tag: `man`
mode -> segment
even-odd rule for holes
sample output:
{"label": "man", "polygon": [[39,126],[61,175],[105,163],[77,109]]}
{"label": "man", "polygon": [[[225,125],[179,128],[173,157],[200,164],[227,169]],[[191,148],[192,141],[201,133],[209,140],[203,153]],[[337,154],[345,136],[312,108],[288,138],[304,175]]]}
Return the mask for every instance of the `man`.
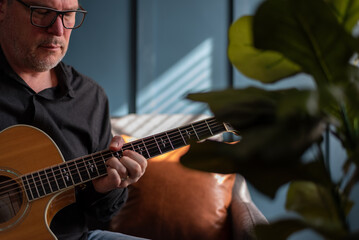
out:
{"label": "man", "polygon": [[[49,135],[55,142],[59,148],[65,160],[69,160],[108,148],[117,151],[121,149],[123,141],[120,137],[115,137],[111,140],[108,104],[107,98],[104,92],[95,82],[61,62],[67,50],[72,29],[79,27],[82,23],[86,12],[81,10],[77,0],[0,0],[0,130],[16,124],[27,124],[37,127]],[[107,161],[107,175],[90,182],[84,187],[76,189],[77,202],[63,209],[56,215],[51,224],[51,229],[59,239],[123,239],[118,235],[104,236],[110,232],[92,231],[88,233],[86,222],[89,216],[106,221],[121,207],[127,196],[127,186],[137,181],[143,175],[147,165],[146,159],[136,152],[126,150],[120,159],[112,158]],[[129,237],[124,239],[135,239]]]}

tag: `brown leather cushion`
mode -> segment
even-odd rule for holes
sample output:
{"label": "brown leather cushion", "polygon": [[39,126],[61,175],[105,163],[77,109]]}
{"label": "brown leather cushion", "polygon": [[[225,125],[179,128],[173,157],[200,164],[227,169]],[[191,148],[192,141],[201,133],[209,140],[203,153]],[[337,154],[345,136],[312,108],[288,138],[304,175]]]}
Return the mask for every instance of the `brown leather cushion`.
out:
{"label": "brown leather cushion", "polygon": [[129,197],[127,202],[118,215],[114,217],[110,224],[111,230],[137,236],[149,238],[154,240],[159,239],[179,239],[183,240],[188,239],[206,239],[210,240],[229,239],[230,227],[230,223],[227,210],[230,204],[232,196],[232,189],[234,182],[234,175],[224,175],[201,172],[185,168],[179,162],[179,158],[188,151],[189,147],[185,147],[149,160],[149,164],[143,177],[135,184],[129,186]]}

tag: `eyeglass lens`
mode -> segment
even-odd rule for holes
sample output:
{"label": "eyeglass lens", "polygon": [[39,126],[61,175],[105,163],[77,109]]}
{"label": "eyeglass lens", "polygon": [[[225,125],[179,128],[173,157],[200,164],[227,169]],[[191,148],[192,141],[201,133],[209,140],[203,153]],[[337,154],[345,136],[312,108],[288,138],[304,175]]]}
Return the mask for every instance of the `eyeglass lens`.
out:
{"label": "eyeglass lens", "polygon": [[[56,18],[59,14],[59,13],[50,9],[38,8],[32,8],[32,14],[31,19],[33,24],[40,27],[47,27],[53,24],[56,20]],[[64,27],[69,28],[75,28],[79,27],[82,23],[85,15],[83,12],[78,12],[75,11],[71,12],[66,12],[62,14],[62,19]]]}

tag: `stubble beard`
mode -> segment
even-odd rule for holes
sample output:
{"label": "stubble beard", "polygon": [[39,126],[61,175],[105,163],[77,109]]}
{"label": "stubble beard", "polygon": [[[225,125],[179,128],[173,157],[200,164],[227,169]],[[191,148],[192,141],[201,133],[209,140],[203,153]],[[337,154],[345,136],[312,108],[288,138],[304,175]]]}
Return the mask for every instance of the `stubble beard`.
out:
{"label": "stubble beard", "polygon": [[[24,40],[24,36],[20,36],[11,26],[15,25],[13,18],[6,18],[4,22],[1,23],[2,36],[1,37],[4,42],[4,46],[8,51],[12,57],[13,64],[16,64],[20,68],[36,72],[42,72],[50,70],[58,65],[62,60],[67,50],[67,45],[65,40],[59,38],[54,36],[48,36],[46,39],[38,40],[35,42],[32,41],[31,36]],[[61,46],[61,52],[55,51],[57,52],[48,51],[40,46],[51,45],[49,44],[53,44],[57,46]]]}
{"label": "stubble beard", "polygon": [[[62,60],[66,52],[65,46],[66,45],[61,42],[56,40],[50,39],[49,40],[45,40],[38,43],[29,49],[27,54],[21,54],[22,50],[18,48],[18,49],[14,51],[19,51],[18,56],[19,56],[23,55],[24,59],[24,65],[33,70],[33,71],[40,72],[48,71],[57,66]],[[40,46],[45,45],[47,44],[52,44],[61,45],[61,55],[57,54],[59,53],[45,52],[41,51]]]}

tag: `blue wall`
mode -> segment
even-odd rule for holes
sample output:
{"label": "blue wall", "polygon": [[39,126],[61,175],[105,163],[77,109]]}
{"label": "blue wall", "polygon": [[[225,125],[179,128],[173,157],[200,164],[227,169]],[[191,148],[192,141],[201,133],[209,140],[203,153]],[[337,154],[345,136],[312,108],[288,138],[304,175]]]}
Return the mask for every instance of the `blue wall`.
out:
{"label": "blue wall", "polygon": [[[270,85],[264,85],[247,78],[237,71],[231,68],[227,59],[227,32],[230,22],[243,15],[252,14],[262,0],[144,0],[106,0],[100,4],[94,0],[84,0],[80,3],[89,12],[83,26],[79,29],[73,31],[69,52],[64,60],[97,81],[105,90],[109,96],[111,114],[115,116],[124,115],[130,112],[145,113],[204,113],[209,112],[205,105],[194,103],[184,99],[186,93],[212,90],[225,88],[232,84],[236,88],[251,86],[256,86],[274,89],[295,86],[299,88],[308,87],[314,87],[312,80],[304,74],[291,78],[289,82]],[[250,186],[250,190],[254,201],[267,218],[273,220],[289,214],[285,212],[284,206],[287,186],[280,189],[274,200],[269,199],[258,192]],[[344,159],[344,154],[337,143],[332,143],[332,159]],[[308,233],[304,232],[290,239],[316,238]],[[357,222],[358,207],[355,207],[351,216],[352,222]],[[341,166],[337,161],[333,163],[334,172],[338,170]],[[355,199],[359,199],[358,195],[359,189],[355,193]]]}
{"label": "blue wall", "polygon": [[[202,113],[207,111],[206,105],[194,103],[184,99],[187,93],[224,88],[228,86],[228,62],[226,54],[227,42],[227,31],[229,23],[228,14],[228,1],[210,0],[184,0],[180,1],[170,0],[108,0],[105,5],[92,0],[82,0],[81,5],[89,12],[82,27],[73,31],[69,52],[64,60],[86,74],[93,78],[102,85],[109,96],[112,115],[123,115],[129,112],[146,113]],[[130,37],[135,31],[136,39]],[[134,69],[135,79],[131,74]],[[130,9],[135,7],[135,13]],[[131,63],[134,56],[136,61]],[[135,14],[135,24],[133,18]]]}
{"label": "blue wall", "polygon": [[139,1],[138,8],[138,50],[138,90],[137,113],[197,113],[205,111],[205,106],[184,100],[184,96],[189,92],[207,91],[211,89],[223,88],[227,86],[227,67],[228,61],[226,55],[228,22],[226,17],[228,9],[226,1],[212,0],[183,0],[179,1],[171,0],[164,0],[150,1]]}
{"label": "blue wall", "polygon": [[73,65],[79,71],[91,77],[103,87],[109,96],[111,111],[113,113],[118,109],[123,108],[122,114],[128,113],[130,85],[129,81],[130,75],[130,64],[128,60],[130,55],[129,44],[130,22],[129,7],[128,0],[106,0],[106,4],[99,4],[99,2],[94,0],[84,0],[79,2],[88,12],[85,21],[82,26],[78,29],[73,30],[70,42],[70,47],[64,61],[69,64]]}

